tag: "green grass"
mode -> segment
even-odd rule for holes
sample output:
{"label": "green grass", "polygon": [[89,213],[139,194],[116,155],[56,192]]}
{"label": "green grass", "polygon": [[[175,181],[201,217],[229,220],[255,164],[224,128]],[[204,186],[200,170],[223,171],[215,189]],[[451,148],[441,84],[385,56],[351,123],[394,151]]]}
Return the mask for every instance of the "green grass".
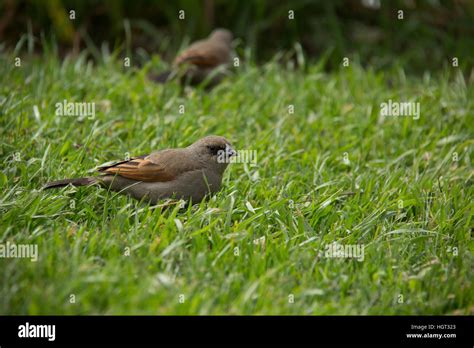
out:
{"label": "green grass", "polygon": [[[417,78],[405,75],[403,66],[384,71],[365,70],[357,64],[328,73],[324,71],[324,60],[306,66],[305,71],[296,71],[270,63],[260,67],[242,65],[235,75],[209,93],[196,89],[182,93],[177,85],[158,86],[145,79],[151,66],[163,66],[157,59],[141,69],[124,69],[119,58],[110,57],[93,66],[82,55],[76,60],[59,60],[52,52],[35,58],[24,58],[21,67],[14,67],[12,55],[0,55],[0,113],[1,157],[0,243],[38,244],[39,260],[0,258],[0,314],[446,314],[472,314],[474,305],[472,280],[473,172],[472,168],[474,97],[473,81],[465,81],[459,69],[449,68]],[[237,149],[257,150],[258,165],[232,164],[226,172],[221,192],[207,201],[185,209],[173,208],[165,210],[93,187],[41,192],[40,187],[50,180],[88,175],[88,171],[101,163],[168,147],[186,146],[202,136],[216,134],[229,138]],[[380,104],[388,100],[421,102],[421,119],[379,116]],[[55,116],[55,104],[64,100],[76,102],[96,102],[96,119]],[[364,261],[324,258],[324,247],[333,242],[365,245]],[[290,103],[296,108],[294,114],[287,113]],[[185,114],[179,114],[179,105],[185,105]],[[253,242],[264,236],[264,244]]]}

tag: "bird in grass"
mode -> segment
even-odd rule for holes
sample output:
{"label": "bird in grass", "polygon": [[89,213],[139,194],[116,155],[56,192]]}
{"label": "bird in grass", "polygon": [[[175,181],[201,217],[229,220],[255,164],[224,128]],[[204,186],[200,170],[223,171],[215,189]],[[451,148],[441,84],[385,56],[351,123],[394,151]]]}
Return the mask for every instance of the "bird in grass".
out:
{"label": "bird in grass", "polygon": [[231,61],[232,42],[233,36],[229,30],[223,29],[216,29],[211,33],[207,39],[197,41],[192,44],[177,56],[174,61],[172,70],[164,72],[156,76],[150,76],[151,79],[160,83],[165,83],[176,77],[180,79],[182,83],[194,86],[198,85],[204,82],[207,87],[212,87],[218,84],[226,75],[226,67]]}
{"label": "bird in grass", "polygon": [[48,183],[43,189],[59,188],[69,185],[80,186],[98,185],[116,192],[127,194],[138,200],[146,200],[153,204],[163,199],[181,199],[195,203],[201,202],[206,195],[216,193],[220,189],[223,174],[228,165],[231,157],[237,154],[228,140],[223,137],[211,135],[203,138],[185,148],[167,149],[154,152],[149,155],[141,156],[99,167],[97,176],[59,180]]}

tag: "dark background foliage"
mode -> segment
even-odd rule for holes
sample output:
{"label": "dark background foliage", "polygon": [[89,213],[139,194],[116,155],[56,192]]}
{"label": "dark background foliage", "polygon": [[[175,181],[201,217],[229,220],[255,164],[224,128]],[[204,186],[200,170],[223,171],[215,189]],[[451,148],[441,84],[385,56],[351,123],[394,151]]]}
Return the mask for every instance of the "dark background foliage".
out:
{"label": "dark background foliage", "polygon": [[[105,42],[110,50],[126,51],[142,59],[153,53],[160,53],[168,60],[185,40],[192,40],[206,36],[214,27],[224,27],[232,30],[238,39],[237,53],[261,62],[273,57],[278,51],[295,52],[295,42],[300,43],[306,55],[316,59],[326,52],[329,66],[339,64],[341,59],[346,56],[358,58],[363,65],[371,65],[377,68],[391,64],[396,55],[408,71],[421,72],[426,69],[436,69],[450,63],[451,57],[459,57],[459,66],[471,68],[474,61],[474,1],[466,0],[441,1],[429,0],[397,0],[393,1],[361,0],[340,0],[322,1],[300,0],[285,1],[245,0],[178,0],[172,1],[117,0],[0,0],[0,38],[3,49],[15,47],[19,50],[40,51],[45,42],[57,42],[60,54],[76,54],[83,49],[90,49],[92,56]],[[288,10],[295,11],[295,20],[288,20]],[[75,10],[76,20],[69,20],[69,10]],[[179,10],[185,10],[185,20],[178,20]],[[404,20],[397,19],[398,10],[404,10]],[[26,44],[28,35],[35,38]]]}

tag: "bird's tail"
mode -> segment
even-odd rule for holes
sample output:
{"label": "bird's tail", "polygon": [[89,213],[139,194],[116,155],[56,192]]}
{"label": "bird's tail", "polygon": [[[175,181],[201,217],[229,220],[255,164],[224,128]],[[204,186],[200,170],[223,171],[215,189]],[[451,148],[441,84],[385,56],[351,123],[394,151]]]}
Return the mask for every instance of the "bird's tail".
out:
{"label": "bird's tail", "polygon": [[90,177],[87,177],[83,178],[78,178],[66,179],[50,182],[46,184],[42,189],[59,188],[64,187],[70,184],[77,187],[78,186],[87,186],[95,184],[99,182],[96,178]]}
{"label": "bird's tail", "polygon": [[149,78],[154,81],[158,83],[162,83],[163,84],[169,81],[172,77],[172,71],[170,70],[161,73],[157,75],[149,75]]}

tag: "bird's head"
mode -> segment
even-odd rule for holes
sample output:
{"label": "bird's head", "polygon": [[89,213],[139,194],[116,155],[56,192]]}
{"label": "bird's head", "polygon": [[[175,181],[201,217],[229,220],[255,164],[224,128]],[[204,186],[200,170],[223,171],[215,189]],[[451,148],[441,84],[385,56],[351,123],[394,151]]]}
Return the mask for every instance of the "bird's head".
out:
{"label": "bird's head", "polygon": [[216,170],[221,173],[223,173],[230,162],[230,159],[237,154],[231,144],[225,137],[212,135],[203,138],[197,141],[188,147],[190,149],[209,167]]}
{"label": "bird's head", "polygon": [[211,40],[215,40],[223,43],[230,47],[233,39],[233,35],[232,34],[229,30],[225,29],[215,29],[210,35]]}

